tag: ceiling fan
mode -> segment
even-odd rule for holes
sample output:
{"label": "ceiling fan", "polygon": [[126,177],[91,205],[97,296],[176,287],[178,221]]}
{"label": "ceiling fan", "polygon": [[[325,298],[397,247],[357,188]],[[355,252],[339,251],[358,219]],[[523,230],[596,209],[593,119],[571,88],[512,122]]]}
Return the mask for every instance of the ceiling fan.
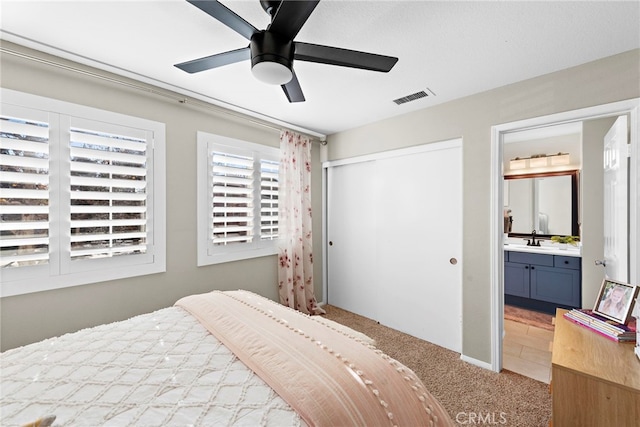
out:
{"label": "ceiling fan", "polygon": [[293,60],[313,62],[383,72],[389,72],[397,62],[398,58],[328,46],[299,42],[293,40],[318,4],[319,0],[312,1],[260,0],[261,6],[271,17],[271,23],[266,30],[259,30],[222,4],[214,0],[186,0],[192,4],[249,40],[249,46],[177,64],[175,66],[189,73],[194,73],[250,59],[254,76],[265,83],[281,85],[284,92],[290,102],[304,102],[305,98],[293,68]]}

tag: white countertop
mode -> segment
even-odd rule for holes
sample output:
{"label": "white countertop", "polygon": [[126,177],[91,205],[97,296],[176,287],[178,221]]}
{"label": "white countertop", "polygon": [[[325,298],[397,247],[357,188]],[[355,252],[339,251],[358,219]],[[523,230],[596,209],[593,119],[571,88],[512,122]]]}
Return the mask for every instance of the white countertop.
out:
{"label": "white countertop", "polygon": [[508,242],[504,244],[504,251],[509,251],[535,253],[576,257],[581,257],[581,249],[579,246],[567,245],[566,249],[561,249],[559,245],[554,243],[541,243],[543,246],[527,246],[526,243],[514,243]]}

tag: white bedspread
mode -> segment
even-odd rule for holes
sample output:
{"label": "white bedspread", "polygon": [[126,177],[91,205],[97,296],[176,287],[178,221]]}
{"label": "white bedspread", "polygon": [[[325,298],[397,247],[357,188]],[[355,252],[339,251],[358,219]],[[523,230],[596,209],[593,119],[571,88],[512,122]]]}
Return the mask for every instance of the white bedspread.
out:
{"label": "white bedspread", "polygon": [[181,308],[171,307],[123,321],[99,326],[4,352],[0,356],[0,426],[20,425],[50,414],[57,415],[55,425],[88,427],[95,426],[256,426],[260,425],[287,426],[304,425],[298,415],[268,386],[241,362],[194,318]]}

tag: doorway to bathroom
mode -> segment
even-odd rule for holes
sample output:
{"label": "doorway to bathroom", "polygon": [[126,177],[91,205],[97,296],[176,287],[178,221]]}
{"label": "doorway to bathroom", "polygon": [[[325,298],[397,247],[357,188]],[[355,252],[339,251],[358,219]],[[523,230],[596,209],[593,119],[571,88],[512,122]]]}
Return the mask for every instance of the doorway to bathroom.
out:
{"label": "doorway to bathroom", "polygon": [[[580,294],[580,268],[579,247],[561,250],[549,240],[552,235],[580,236],[580,173],[583,169],[582,122],[564,124],[518,131],[504,135],[502,168],[504,176],[503,194],[504,230],[504,307],[503,368],[549,384],[551,373],[551,345],[554,334],[553,315],[557,307],[568,308],[581,307]],[[566,263],[559,268],[555,266],[562,258]]]}
{"label": "doorway to bathroom", "polygon": [[[590,188],[590,192],[582,191],[580,202],[580,226],[582,267],[582,293],[580,302],[583,307],[589,307],[594,301],[604,271],[601,266],[596,266],[594,262],[603,260],[604,244],[603,195],[599,200],[595,201],[594,185],[603,190],[604,184],[603,171],[597,176],[584,170],[587,164],[597,164],[602,170],[603,137],[607,129],[598,136],[598,141],[588,135],[599,133],[594,130],[606,125],[611,126],[617,117],[624,116],[628,120],[629,154],[629,205],[625,212],[629,219],[629,258],[635,261],[638,257],[638,228],[637,207],[639,203],[638,182],[638,158],[636,154],[639,133],[638,112],[640,105],[640,99],[624,101],[495,126],[492,129],[492,235],[497,236],[492,242],[492,369],[499,372],[503,367],[503,336],[505,328],[504,309],[504,249],[503,242],[504,220],[504,164],[505,139],[524,131],[547,131],[558,125],[579,124],[582,129],[582,172],[580,176],[580,185],[582,189]],[[627,280],[636,284],[638,276],[637,262],[630,262]],[[597,142],[598,150],[594,150]]]}

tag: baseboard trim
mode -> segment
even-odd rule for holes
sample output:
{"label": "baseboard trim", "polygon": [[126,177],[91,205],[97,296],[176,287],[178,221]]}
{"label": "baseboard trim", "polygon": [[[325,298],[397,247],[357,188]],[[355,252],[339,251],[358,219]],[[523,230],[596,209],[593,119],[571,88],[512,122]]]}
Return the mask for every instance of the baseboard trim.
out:
{"label": "baseboard trim", "polygon": [[466,356],[462,354],[461,353],[460,359],[463,361],[482,368],[489,370],[493,370],[491,364],[477,359]]}

